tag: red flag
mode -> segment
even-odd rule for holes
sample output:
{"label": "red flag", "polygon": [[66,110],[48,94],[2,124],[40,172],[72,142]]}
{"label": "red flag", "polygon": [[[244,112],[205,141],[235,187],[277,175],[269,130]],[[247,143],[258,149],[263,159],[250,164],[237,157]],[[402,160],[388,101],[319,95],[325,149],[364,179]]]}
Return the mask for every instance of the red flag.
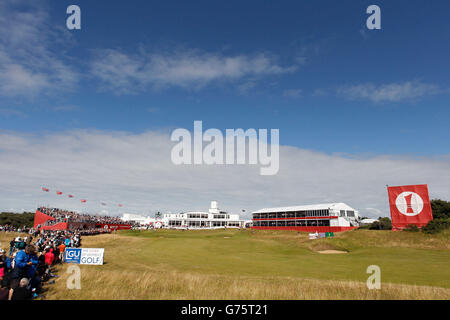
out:
{"label": "red flag", "polygon": [[392,226],[392,230],[400,230],[411,224],[420,227],[422,227],[428,223],[433,218],[431,206],[429,198],[428,189],[427,185],[411,185],[409,186],[402,186],[388,187],[388,191],[391,214]]}
{"label": "red flag", "polygon": [[59,191],[56,191],[57,196],[58,195],[62,195],[63,193]]}
{"label": "red flag", "polygon": [[72,197],[74,196],[69,194],[68,197],[70,198],[74,198]]}
{"label": "red flag", "polygon": [[86,203],[86,200],[82,199],[81,201],[82,203]]}
{"label": "red flag", "polygon": [[123,207],[123,205],[122,204],[118,204],[119,207]]}
{"label": "red flag", "polygon": [[42,190],[46,192],[49,192],[49,189],[42,187]]}

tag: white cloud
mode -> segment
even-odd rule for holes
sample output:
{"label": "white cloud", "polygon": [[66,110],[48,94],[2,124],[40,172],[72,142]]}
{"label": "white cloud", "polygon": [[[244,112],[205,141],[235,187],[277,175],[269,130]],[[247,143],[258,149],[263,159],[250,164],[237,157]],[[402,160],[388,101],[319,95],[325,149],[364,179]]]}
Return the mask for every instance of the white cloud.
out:
{"label": "white cloud", "polygon": [[322,88],[317,88],[313,91],[312,96],[315,97],[320,97],[327,96],[329,92],[326,89]]}
{"label": "white cloud", "polygon": [[378,217],[383,215],[382,211],[378,209],[374,208],[366,208],[364,209],[368,212],[371,212],[374,216]]}
{"label": "white cloud", "polygon": [[302,89],[288,89],[283,91],[283,96],[289,98],[298,98],[302,97]]}
{"label": "white cloud", "polygon": [[[240,166],[236,165],[218,166],[174,166],[170,160],[171,146],[169,133],[151,132],[140,134],[131,134],[123,132],[95,131],[73,131],[59,134],[39,135],[27,135],[15,133],[0,133],[0,173],[3,187],[0,191],[1,208],[21,208],[32,209],[41,204],[81,210],[79,199],[87,198],[87,208],[91,213],[106,210],[112,214],[118,213],[117,203],[124,203],[123,211],[136,213],[162,211],[207,210],[210,200],[218,200],[222,208],[238,213],[245,208],[248,212],[265,207],[331,202],[345,202],[361,211],[362,215],[376,217],[389,214],[386,184],[393,185],[428,183],[431,197],[450,199],[450,157],[420,158],[391,156],[361,157],[347,157],[340,155],[328,155],[323,153],[286,146],[280,146],[280,172],[274,176],[260,176],[258,166]],[[56,189],[75,195],[75,199],[55,195]],[[41,186],[50,187],[51,193],[40,191]],[[106,208],[99,205],[102,201],[113,205]]]}
{"label": "white cloud", "polygon": [[11,108],[0,108],[0,115],[4,116],[5,117],[26,117],[26,114],[21,111]]}
{"label": "white cloud", "polygon": [[167,53],[143,53],[132,55],[116,50],[100,50],[92,63],[91,73],[102,82],[104,89],[111,90],[117,93],[130,93],[144,90],[148,88],[158,88],[175,86],[189,89],[202,87],[215,82],[244,80],[252,78],[289,73],[297,71],[297,65],[283,67],[277,63],[275,58],[266,54],[226,56],[219,53],[206,53],[195,50],[189,50]]}
{"label": "white cloud", "polygon": [[80,107],[76,105],[56,105],[50,109],[53,111],[58,112],[66,112],[79,111],[80,109]]}
{"label": "white cloud", "polygon": [[41,2],[17,0],[5,0],[0,3],[0,96],[11,97],[34,97],[41,94],[50,95],[60,91],[65,91],[73,89],[77,82],[78,76],[64,61],[61,54],[57,55],[53,54],[55,46],[61,53],[65,40],[60,40],[66,37],[62,28],[51,25],[45,2]]}
{"label": "white cloud", "polygon": [[439,94],[444,92],[445,90],[441,89],[438,85],[425,83],[418,81],[409,81],[401,83],[394,83],[378,85],[378,86],[371,83],[358,85],[344,86],[338,88],[337,93],[353,100],[369,100],[373,102],[389,102],[412,101],[426,96]]}
{"label": "white cloud", "polygon": [[367,40],[369,38],[369,34],[366,31],[366,29],[367,28],[363,27],[359,30],[359,34],[364,38],[362,39]]}
{"label": "white cloud", "polygon": [[149,107],[148,109],[147,107],[147,112],[152,113],[156,113],[160,111],[160,108],[158,107]]}

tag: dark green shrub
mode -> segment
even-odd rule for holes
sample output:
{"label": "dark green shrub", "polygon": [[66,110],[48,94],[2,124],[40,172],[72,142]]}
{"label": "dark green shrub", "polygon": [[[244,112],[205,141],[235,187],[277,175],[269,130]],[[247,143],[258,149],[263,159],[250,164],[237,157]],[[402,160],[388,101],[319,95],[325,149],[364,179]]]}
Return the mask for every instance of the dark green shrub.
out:
{"label": "dark green shrub", "polygon": [[403,231],[414,232],[419,232],[420,230],[421,229],[417,226],[412,224],[408,225],[403,230]]}
{"label": "dark green shrub", "polygon": [[431,200],[431,205],[434,219],[446,219],[450,218],[450,202],[438,199],[433,199],[435,200]]}
{"label": "dark green shrub", "polygon": [[369,226],[369,229],[372,230],[390,230],[392,229],[392,225],[391,220],[387,217],[380,217],[378,221],[376,221]]}
{"label": "dark green shrub", "polygon": [[432,220],[425,226],[422,229],[423,232],[429,234],[435,234],[443,231],[450,228],[450,219],[448,218],[446,219],[436,219]]}

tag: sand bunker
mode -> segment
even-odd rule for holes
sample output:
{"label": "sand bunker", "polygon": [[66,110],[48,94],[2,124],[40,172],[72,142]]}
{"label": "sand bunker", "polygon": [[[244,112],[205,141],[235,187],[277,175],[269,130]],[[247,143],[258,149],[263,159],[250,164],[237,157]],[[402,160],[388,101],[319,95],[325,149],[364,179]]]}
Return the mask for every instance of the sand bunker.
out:
{"label": "sand bunker", "polygon": [[338,250],[320,250],[322,251],[317,251],[318,253],[325,254],[344,254],[349,252]]}

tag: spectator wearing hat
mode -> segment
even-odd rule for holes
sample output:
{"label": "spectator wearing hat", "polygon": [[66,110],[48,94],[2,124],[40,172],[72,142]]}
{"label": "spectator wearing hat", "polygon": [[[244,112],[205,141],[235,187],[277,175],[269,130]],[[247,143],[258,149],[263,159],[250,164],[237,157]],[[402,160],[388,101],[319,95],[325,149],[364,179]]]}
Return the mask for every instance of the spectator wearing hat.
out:
{"label": "spectator wearing hat", "polygon": [[16,237],[15,242],[15,250],[19,250],[19,245],[22,240],[21,237]]}

